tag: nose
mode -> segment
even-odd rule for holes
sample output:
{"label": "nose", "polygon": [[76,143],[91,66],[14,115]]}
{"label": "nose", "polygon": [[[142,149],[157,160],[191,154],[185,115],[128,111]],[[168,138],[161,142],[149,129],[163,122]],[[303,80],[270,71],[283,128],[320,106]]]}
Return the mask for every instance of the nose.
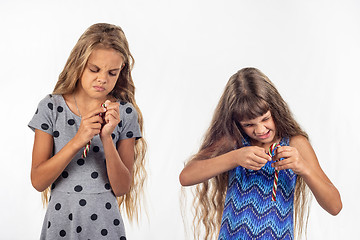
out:
{"label": "nose", "polygon": [[107,81],[107,74],[106,73],[102,73],[100,71],[97,77],[97,81],[102,84],[105,84]]}
{"label": "nose", "polygon": [[262,135],[266,133],[267,131],[267,127],[266,129],[265,125],[261,124],[257,124],[255,130],[255,134],[258,135]]}

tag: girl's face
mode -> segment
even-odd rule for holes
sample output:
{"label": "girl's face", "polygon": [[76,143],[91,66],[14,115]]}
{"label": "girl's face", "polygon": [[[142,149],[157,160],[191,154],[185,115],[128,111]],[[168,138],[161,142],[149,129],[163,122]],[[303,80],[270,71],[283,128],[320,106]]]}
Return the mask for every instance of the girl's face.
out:
{"label": "girl's face", "polygon": [[120,53],[113,49],[98,48],[94,50],[89,57],[83,73],[81,77],[79,86],[78,87],[80,91],[84,91],[87,95],[93,98],[100,99],[106,98],[106,97],[114,88],[118,78],[123,65],[124,61]]}
{"label": "girl's face", "polygon": [[276,134],[276,128],[270,111],[267,112],[267,113],[254,119],[240,121],[240,124],[244,132],[253,140],[255,144],[257,143],[262,144],[271,143],[274,141]]}

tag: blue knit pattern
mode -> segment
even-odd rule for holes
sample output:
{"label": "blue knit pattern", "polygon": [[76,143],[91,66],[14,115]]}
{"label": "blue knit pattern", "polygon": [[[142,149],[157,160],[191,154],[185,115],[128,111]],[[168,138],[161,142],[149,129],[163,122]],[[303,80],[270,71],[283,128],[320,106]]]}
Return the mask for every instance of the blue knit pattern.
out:
{"label": "blue knit pattern", "polygon": [[[229,171],[229,180],[219,237],[220,240],[239,239],[243,240],[252,239],[294,239],[293,213],[294,193],[297,176],[293,171],[289,169],[279,171],[278,186],[277,190],[276,201],[272,203],[271,199],[275,170],[269,161],[262,169],[255,171],[246,169],[240,166]],[[289,146],[289,138],[283,138],[280,143],[281,146]],[[250,146],[249,140],[243,140],[244,146]]]}

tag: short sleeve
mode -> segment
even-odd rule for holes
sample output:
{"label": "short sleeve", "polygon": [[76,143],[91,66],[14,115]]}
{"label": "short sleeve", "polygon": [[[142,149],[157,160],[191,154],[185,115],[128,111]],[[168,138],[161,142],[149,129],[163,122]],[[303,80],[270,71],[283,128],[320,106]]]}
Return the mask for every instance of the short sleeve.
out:
{"label": "short sleeve", "polygon": [[50,134],[51,135],[53,135],[53,113],[54,103],[52,97],[52,95],[48,95],[43,99],[41,100],[33,117],[29,123],[28,125],[34,132],[36,128]]}
{"label": "short sleeve", "polygon": [[138,121],[138,114],[136,110],[132,104],[130,103],[120,102],[120,114],[121,120],[119,124],[118,123],[119,140],[121,140],[131,138],[136,138],[136,140],[142,137],[141,134],[140,127]]}

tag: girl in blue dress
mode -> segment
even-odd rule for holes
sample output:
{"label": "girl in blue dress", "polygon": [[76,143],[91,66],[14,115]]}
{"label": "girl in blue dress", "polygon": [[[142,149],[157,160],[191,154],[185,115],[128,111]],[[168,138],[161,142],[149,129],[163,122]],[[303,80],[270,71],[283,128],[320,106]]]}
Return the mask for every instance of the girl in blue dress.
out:
{"label": "girl in blue dress", "polygon": [[[221,240],[238,239],[294,239],[294,235],[301,236],[304,225],[307,221],[309,188],[320,206],[333,215],[337,215],[342,209],[340,194],[321,168],[307,135],[294,119],[286,103],[282,98],[272,83],[262,72],[255,68],[244,68],[232,76],[226,85],[225,90],[215,111],[212,121],[199,150],[186,165],[180,175],[180,181],[183,186],[197,185],[195,191],[194,220],[195,238],[199,239],[201,225],[206,229],[201,239],[213,239],[215,235]],[[279,171],[276,195],[276,201],[272,201],[272,193],[275,169]],[[280,144],[272,158],[268,155],[269,147],[275,143]]]}

